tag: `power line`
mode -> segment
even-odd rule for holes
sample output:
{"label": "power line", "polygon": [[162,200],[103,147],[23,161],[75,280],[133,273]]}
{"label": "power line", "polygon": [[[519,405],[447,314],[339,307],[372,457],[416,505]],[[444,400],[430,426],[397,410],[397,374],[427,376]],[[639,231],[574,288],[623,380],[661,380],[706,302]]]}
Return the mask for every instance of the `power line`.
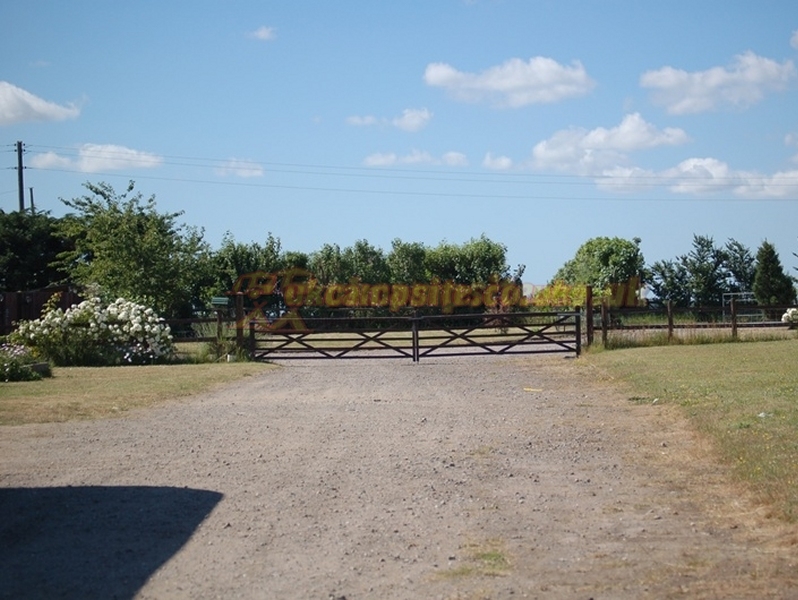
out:
{"label": "power line", "polygon": [[[310,191],[330,193],[355,193],[360,194],[459,198],[505,200],[548,200],[614,202],[752,202],[797,202],[798,198],[718,198],[683,198],[679,197],[665,198],[615,197],[534,195],[513,195],[488,193],[484,194],[448,192],[434,192],[366,189],[360,188],[336,188],[245,182],[221,181],[128,174],[94,172],[97,176],[122,178],[130,180],[139,179],[240,187]],[[37,170],[42,171],[84,174],[78,170],[31,167]]]}
{"label": "power line", "polygon": [[[609,181],[623,179],[623,187],[639,187],[657,184],[688,184],[704,187],[708,182],[745,185],[738,176],[715,177],[709,180],[696,178],[689,175],[671,176],[652,174],[636,174],[625,179],[613,174],[554,174],[502,172],[498,173],[472,172],[466,177],[459,171],[437,169],[432,171],[401,166],[399,171],[394,167],[349,166],[274,162],[243,159],[229,159],[183,156],[158,155],[145,152],[146,156],[158,160],[158,165],[180,166],[234,170],[235,166],[230,160],[239,161],[242,168],[261,168],[273,173],[291,173],[311,175],[401,179],[422,181],[465,182],[517,183],[521,180],[528,179],[532,182],[562,185],[594,185],[597,180]],[[121,162],[134,163],[141,161],[141,156],[131,157],[129,152],[105,150],[95,152],[67,147],[39,145],[26,145],[26,147],[61,151],[64,155],[82,158],[111,159]],[[750,182],[766,182],[769,187],[788,187],[798,184],[798,176],[783,175],[779,178],[785,182],[772,182],[773,176],[754,177],[749,175],[744,180]]]}

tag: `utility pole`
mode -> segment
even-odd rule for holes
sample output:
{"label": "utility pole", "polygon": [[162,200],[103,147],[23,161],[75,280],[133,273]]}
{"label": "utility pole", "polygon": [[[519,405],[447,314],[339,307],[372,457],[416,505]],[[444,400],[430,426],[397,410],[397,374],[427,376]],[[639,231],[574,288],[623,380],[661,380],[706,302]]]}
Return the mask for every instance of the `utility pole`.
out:
{"label": "utility pole", "polygon": [[18,181],[19,203],[19,211],[23,213],[25,209],[24,202],[24,185],[23,168],[24,170],[23,161],[23,145],[22,141],[16,141],[17,161]]}
{"label": "utility pole", "polygon": [[35,213],[34,196],[34,188],[30,186],[29,190],[30,194],[30,205],[31,213]]}

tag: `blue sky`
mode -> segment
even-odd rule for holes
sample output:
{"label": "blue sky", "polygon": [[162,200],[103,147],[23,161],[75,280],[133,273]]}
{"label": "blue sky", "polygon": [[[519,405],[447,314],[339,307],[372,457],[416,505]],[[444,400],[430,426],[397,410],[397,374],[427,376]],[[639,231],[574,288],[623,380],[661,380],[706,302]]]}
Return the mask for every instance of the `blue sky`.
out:
{"label": "blue sky", "polygon": [[131,178],[146,196],[154,194],[160,211],[184,211],[181,222],[204,229],[206,239],[217,248],[227,230],[239,241],[264,241],[271,231],[287,249],[311,252],[328,242],[346,246],[362,238],[388,251],[394,238],[435,245],[444,240],[458,244],[483,234],[506,245],[511,265],[526,264],[525,281],[545,284],[582,243],[595,236],[639,237],[648,264],[689,252],[693,234],[712,235],[719,245],[733,238],[755,250],[765,238],[775,244],[785,267],[798,266],[798,130],[798,6],[794,0],[672,2],[487,0],[231,2],[64,2],[32,0],[5,4],[0,42],[0,209],[18,208],[15,141],[25,142],[25,188],[33,187],[36,206],[59,216],[66,210],[58,199],[81,196],[84,182],[106,181],[122,192]]}

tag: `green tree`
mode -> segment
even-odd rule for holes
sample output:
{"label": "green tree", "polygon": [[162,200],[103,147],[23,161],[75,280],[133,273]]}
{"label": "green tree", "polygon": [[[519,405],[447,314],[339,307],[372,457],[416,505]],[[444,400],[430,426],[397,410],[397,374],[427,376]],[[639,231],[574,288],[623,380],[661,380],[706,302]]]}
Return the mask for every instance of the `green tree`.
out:
{"label": "green tree", "polygon": [[228,231],[224,236],[220,247],[212,256],[212,263],[215,280],[213,290],[214,295],[219,295],[227,293],[232,290],[233,286],[240,276],[260,271],[275,273],[282,268],[281,253],[281,242],[270,233],[263,245],[254,242],[249,244],[236,242],[232,234]]}
{"label": "green tree", "polygon": [[716,247],[713,238],[709,236],[694,235],[692,250],[686,255],[682,256],[679,260],[686,270],[688,275],[688,284],[692,306],[718,306],[722,304],[723,294],[729,290],[726,284],[728,278],[727,261],[727,252],[722,248]]}
{"label": "green tree", "polygon": [[631,241],[616,237],[597,237],[587,241],[578,249],[574,257],[563,265],[554,276],[554,281],[562,281],[571,285],[590,285],[597,289],[603,289],[612,283],[620,283],[628,281],[631,277],[642,277],[644,269],[645,261],[639,246],[641,241],[638,237]]}
{"label": "green tree", "polygon": [[60,268],[75,282],[91,289],[109,300],[121,297],[150,306],[164,317],[189,316],[196,308],[207,305],[212,278],[211,267],[211,253],[201,231],[178,224],[177,219],[182,213],[158,213],[154,196],[144,200],[140,192],[133,194],[135,184],[131,181],[125,193],[119,194],[108,183],[84,184],[89,193],[81,197],[61,201],[74,211],[61,220],[59,230],[74,246],[59,256]]}
{"label": "green tree", "polygon": [[417,283],[425,283],[429,280],[425,265],[427,253],[427,248],[421,243],[410,243],[404,242],[397,238],[392,241],[392,248],[387,257],[387,261],[391,275],[391,283],[411,285]]}
{"label": "green tree", "polygon": [[388,283],[390,279],[390,268],[382,249],[375,247],[365,240],[357,240],[353,246],[345,248],[341,255],[343,269],[341,274],[343,278],[340,283],[348,282],[351,278],[358,278],[362,283],[373,284]]}
{"label": "green tree", "polygon": [[756,274],[753,286],[754,294],[758,304],[765,305],[779,305],[794,304],[796,296],[794,281],[784,270],[774,246],[765,240],[758,249],[756,258],[757,262]]}
{"label": "green tree", "polygon": [[436,278],[442,281],[452,281],[459,284],[468,285],[476,285],[485,284],[491,281],[502,281],[519,278],[523,272],[523,267],[519,266],[515,273],[511,273],[506,258],[506,246],[482,235],[459,246],[445,242],[427,251],[426,264],[429,279]]}
{"label": "green tree", "polygon": [[756,260],[749,248],[734,239],[730,239],[725,246],[727,278],[727,290],[730,292],[751,292],[753,288],[756,270]]}
{"label": "green tree", "polygon": [[664,304],[670,301],[677,307],[688,307],[691,302],[689,275],[683,264],[678,261],[664,260],[655,262],[649,269],[649,284],[652,291],[658,300]]}
{"label": "green tree", "polygon": [[320,284],[325,285],[332,283],[343,283],[347,281],[348,275],[348,270],[345,265],[340,247],[336,244],[332,244],[326,243],[319,249],[311,254],[309,260],[310,271]]}
{"label": "green tree", "polygon": [[14,212],[6,213],[0,210],[0,290],[13,291],[32,290],[63,282],[64,276],[53,264],[60,253],[67,251],[70,247],[69,242],[57,233],[58,220],[45,212]]}
{"label": "green tree", "polygon": [[694,235],[691,251],[672,260],[658,261],[649,268],[649,283],[653,292],[660,302],[672,301],[675,306],[686,307],[722,305],[723,293],[752,291],[756,269],[756,262],[748,247],[733,239],[728,240],[724,247],[718,247],[711,236]]}

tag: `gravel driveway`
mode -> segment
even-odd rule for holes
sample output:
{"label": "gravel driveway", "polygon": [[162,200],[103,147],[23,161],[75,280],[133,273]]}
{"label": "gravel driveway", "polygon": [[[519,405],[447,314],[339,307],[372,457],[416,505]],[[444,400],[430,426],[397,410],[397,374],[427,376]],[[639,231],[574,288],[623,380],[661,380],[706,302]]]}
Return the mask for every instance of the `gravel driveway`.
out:
{"label": "gravel driveway", "polygon": [[212,392],[108,420],[0,428],[0,598],[295,598],[299,599],[430,598],[797,598],[796,528],[772,522],[730,483],[703,443],[669,406],[634,404],[618,385],[600,380],[579,360],[545,356],[444,358],[413,363],[399,360],[304,361],[291,363]]}

